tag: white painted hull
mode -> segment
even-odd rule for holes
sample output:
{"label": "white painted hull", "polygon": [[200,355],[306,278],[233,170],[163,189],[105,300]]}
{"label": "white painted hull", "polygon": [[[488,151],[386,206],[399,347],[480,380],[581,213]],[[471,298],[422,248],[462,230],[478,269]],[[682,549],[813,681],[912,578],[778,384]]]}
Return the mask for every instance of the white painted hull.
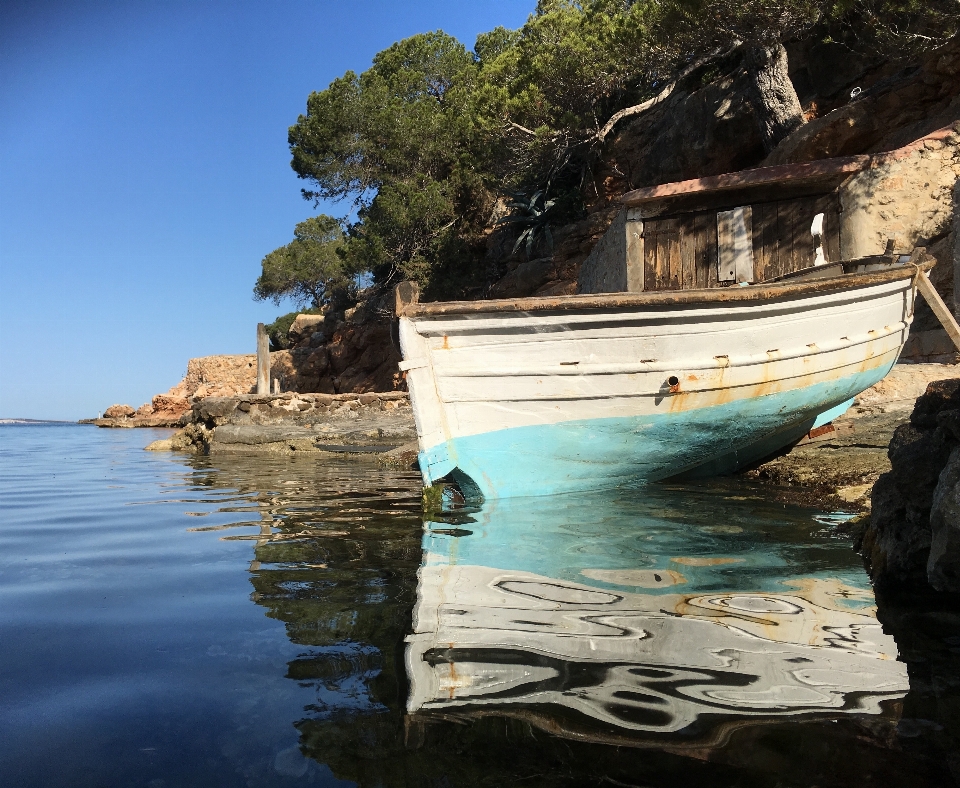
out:
{"label": "white painted hull", "polygon": [[469,477],[485,496],[511,496],[606,488],[668,477],[713,463],[733,467],[798,438],[818,416],[879,381],[894,364],[907,337],[913,311],[914,287],[910,276],[844,288],[796,293],[764,300],[634,304],[511,311],[506,310],[413,314],[400,319],[400,341],[419,438],[421,468],[427,485],[452,472]]}

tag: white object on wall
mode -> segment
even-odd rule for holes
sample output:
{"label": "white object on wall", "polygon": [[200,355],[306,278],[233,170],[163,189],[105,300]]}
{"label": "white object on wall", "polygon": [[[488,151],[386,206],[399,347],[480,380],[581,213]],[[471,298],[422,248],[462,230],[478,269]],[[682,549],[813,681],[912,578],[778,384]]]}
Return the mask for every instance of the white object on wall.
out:
{"label": "white object on wall", "polygon": [[815,251],[815,258],[814,265],[817,266],[824,264],[826,262],[823,249],[823,232],[824,212],[816,214],[811,225],[810,232],[814,239]]}

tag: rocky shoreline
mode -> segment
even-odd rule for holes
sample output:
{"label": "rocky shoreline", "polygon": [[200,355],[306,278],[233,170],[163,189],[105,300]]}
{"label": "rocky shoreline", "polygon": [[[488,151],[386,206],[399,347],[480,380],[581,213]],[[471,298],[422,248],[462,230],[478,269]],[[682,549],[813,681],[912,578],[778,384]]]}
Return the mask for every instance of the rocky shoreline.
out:
{"label": "rocky shoreline", "polygon": [[195,402],[184,418],[187,423],[171,438],[155,441],[146,448],[153,451],[172,450],[206,454],[231,454],[308,452],[322,455],[385,454],[407,447],[415,458],[416,432],[408,395],[404,391],[360,394],[287,393],[272,395],[247,395],[228,397],[208,397]]}
{"label": "rocky shoreline", "polygon": [[931,383],[960,377],[960,366],[953,364],[898,364],[883,381],[859,395],[848,412],[832,423],[833,429],[796,445],[744,473],[746,478],[762,486],[768,493],[785,502],[822,507],[853,513],[863,513],[871,510],[871,492],[876,481],[892,467],[887,451],[897,429],[909,420],[917,398],[923,395]]}

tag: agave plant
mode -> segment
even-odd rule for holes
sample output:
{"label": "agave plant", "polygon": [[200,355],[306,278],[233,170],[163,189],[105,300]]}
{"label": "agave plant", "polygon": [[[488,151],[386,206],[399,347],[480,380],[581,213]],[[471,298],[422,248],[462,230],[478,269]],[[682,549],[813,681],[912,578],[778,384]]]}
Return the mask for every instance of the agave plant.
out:
{"label": "agave plant", "polygon": [[496,226],[507,224],[518,224],[526,226],[517,239],[512,251],[514,255],[524,244],[528,260],[536,243],[541,237],[546,239],[549,249],[553,249],[553,240],[550,228],[550,218],[547,214],[555,204],[555,200],[545,200],[545,192],[541,190],[528,197],[521,193],[510,193],[514,200],[506,206],[513,209],[510,215],[496,222]]}

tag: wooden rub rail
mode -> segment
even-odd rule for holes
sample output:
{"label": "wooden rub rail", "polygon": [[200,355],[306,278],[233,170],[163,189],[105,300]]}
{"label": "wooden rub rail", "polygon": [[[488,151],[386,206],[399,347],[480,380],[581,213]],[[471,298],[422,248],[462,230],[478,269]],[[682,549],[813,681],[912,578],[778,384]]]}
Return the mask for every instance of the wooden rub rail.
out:
{"label": "wooden rub rail", "polygon": [[634,293],[616,293],[472,301],[418,303],[419,290],[411,283],[401,283],[396,290],[396,311],[398,317],[424,317],[438,315],[459,315],[488,313],[604,309],[741,302],[760,302],[803,295],[869,286],[913,278],[933,267],[934,261],[928,260],[916,265],[901,265],[878,271],[797,282],[786,281],[746,286],[692,290],[654,291]]}

